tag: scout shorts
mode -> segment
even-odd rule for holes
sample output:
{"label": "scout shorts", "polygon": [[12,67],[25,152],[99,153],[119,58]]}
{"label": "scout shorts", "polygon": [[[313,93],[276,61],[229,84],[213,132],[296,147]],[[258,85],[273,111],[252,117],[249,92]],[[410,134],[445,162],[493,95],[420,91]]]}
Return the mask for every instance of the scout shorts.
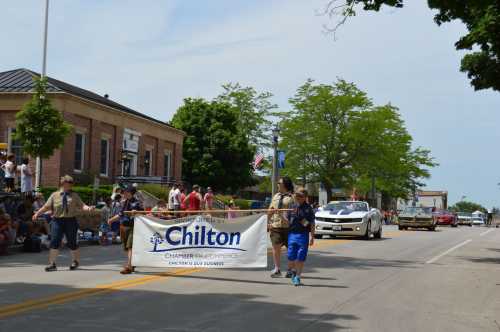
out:
{"label": "scout shorts", "polygon": [[272,245],[288,246],[288,229],[286,228],[271,228],[270,233],[270,237]]}

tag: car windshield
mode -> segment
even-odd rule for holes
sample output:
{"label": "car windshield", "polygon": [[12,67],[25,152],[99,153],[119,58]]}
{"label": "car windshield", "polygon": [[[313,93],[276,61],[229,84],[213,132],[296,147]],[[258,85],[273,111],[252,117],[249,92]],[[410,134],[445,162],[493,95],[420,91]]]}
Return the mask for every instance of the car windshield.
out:
{"label": "car windshield", "polygon": [[458,216],[461,217],[471,217],[472,215],[471,213],[463,212],[458,212]]}
{"label": "car windshield", "polygon": [[337,212],[341,210],[360,211],[368,211],[368,206],[366,203],[362,202],[337,202],[333,203],[330,203],[325,206],[324,210],[328,211]]}
{"label": "car windshield", "polygon": [[405,214],[416,214],[421,213],[428,214],[432,213],[432,208],[418,207],[408,207],[402,212]]}

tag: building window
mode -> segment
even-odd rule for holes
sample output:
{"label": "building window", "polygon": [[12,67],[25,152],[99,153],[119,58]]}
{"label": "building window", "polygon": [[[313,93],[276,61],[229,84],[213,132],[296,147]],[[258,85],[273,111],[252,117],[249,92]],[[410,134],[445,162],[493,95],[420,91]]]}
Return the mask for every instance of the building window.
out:
{"label": "building window", "polygon": [[152,152],[151,150],[147,150],[145,151],[144,160],[144,175],[147,176],[151,176],[152,170],[151,172],[152,166],[151,158],[152,154]]}
{"label": "building window", "polygon": [[24,157],[23,147],[20,141],[14,139],[15,129],[11,128],[8,142],[10,154],[11,153],[15,155],[15,162],[18,166],[22,164],[23,155]]}
{"label": "building window", "polygon": [[172,156],[171,152],[165,152],[164,159],[164,176],[170,178],[172,175],[171,171],[172,167]]}
{"label": "building window", "polygon": [[76,133],[75,136],[75,148],[74,165],[74,169],[76,172],[80,172],[83,170],[84,164],[85,141],[85,137],[84,134],[80,133]]}
{"label": "building window", "polygon": [[103,176],[108,176],[109,174],[109,145],[109,141],[110,140],[102,138],[104,139],[101,139],[100,148],[100,175]]}

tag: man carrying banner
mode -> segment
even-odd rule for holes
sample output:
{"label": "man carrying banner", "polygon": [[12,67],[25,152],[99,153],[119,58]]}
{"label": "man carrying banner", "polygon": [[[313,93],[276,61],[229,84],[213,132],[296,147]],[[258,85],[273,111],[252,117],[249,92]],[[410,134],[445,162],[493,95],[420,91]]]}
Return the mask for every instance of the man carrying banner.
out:
{"label": "man carrying banner", "polygon": [[[272,199],[268,213],[268,226],[272,245],[273,259],[275,266],[271,275],[272,278],[276,278],[281,277],[280,263],[281,259],[281,250],[282,246],[288,246],[289,211],[273,211],[277,209],[289,209],[293,202],[292,194],[293,190],[293,184],[290,178],[284,177],[278,181],[279,191]],[[293,274],[289,266],[286,277],[291,278]]]}
{"label": "man carrying banner", "polygon": [[295,203],[291,214],[288,238],[288,256],[289,266],[293,267],[294,274],[292,278],[292,282],[295,286],[299,286],[301,283],[301,275],[307,255],[309,245],[314,245],[314,227],[315,217],[313,209],[309,203],[307,203],[307,191],[301,187],[295,191]]}
{"label": "man carrying banner", "polygon": [[143,211],[142,206],[140,202],[135,196],[136,192],[136,187],[130,186],[125,189],[124,193],[125,201],[119,214],[109,219],[107,223],[111,225],[114,222],[118,220],[120,221],[121,234],[121,238],[123,245],[124,249],[127,253],[128,257],[127,263],[124,267],[120,272],[122,274],[129,274],[134,272],[134,268],[131,263],[132,257],[133,234],[134,228],[134,217],[133,213],[130,214],[125,212]]}

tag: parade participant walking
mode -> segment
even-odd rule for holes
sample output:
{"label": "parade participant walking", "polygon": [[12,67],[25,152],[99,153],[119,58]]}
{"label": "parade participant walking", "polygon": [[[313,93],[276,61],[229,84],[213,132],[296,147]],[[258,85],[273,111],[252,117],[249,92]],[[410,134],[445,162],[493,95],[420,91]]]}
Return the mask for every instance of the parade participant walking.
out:
{"label": "parade participant walking", "polygon": [[[277,209],[289,209],[293,202],[292,194],[293,190],[293,184],[290,178],[284,177],[278,181],[279,191],[272,199],[268,213],[268,228],[270,233],[270,237],[272,245],[273,259],[275,266],[271,275],[272,278],[281,277],[280,263],[281,261],[281,248],[284,246],[288,246],[289,213],[285,211],[273,211]],[[288,277],[292,277],[292,272],[289,266],[286,276]]]}
{"label": "parade participant walking", "polygon": [[295,203],[290,218],[290,222],[288,238],[288,258],[289,264],[292,268],[292,282],[295,286],[299,286],[301,283],[301,277],[309,246],[314,244],[314,226],[315,218],[314,211],[310,204],[307,201],[307,191],[300,187],[295,193]]}
{"label": "parade participant walking", "polygon": [[129,274],[135,271],[132,265],[132,251],[133,241],[134,219],[133,213],[125,213],[127,212],[142,211],[143,209],[142,205],[139,200],[135,196],[136,192],[136,188],[132,186],[128,186],[124,191],[125,202],[123,204],[120,212],[118,215],[114,216],[108,220],[108,224],[111,224],[119,220],[121,228],[121,238],[124,250],[127,252],[127,262],[123,269],[119,272],[122,274]]}
{"label": "parade participant walking", "polygon": [[57,191],[51,194],[44,206],[34,213],[32,218],[34,222],[45,212],[50,210],[54,219],[51,224],[51,237],[49,257],[49,264],[45,269],[46,272],[57,271],[56,260],[63,237],[66,235],[67,245],[71,252],[72,262],[70,266],[70,270],[74,270],[78,268],[80,260],[80,255],[77,241],[78,223],[75,217],[83,211],[92,211],[93,207],[87,206],[81,199],[78,194],[72,191],[74,181],[71,176],[67,175],[62,177],[60,182],[61,188]]}
{"label": "parade participant walking", "polygon": [[32,196],[33,189],[32,184],[32,172],[31,168],[29,164],[29,159],[27,158],[23,158],[21,168],[20,166],[21,180],[21,193],[25,196]]}
{"label": "parade participant walking", "polygon": [[14,154],[10,154],[7,156],[7,160],[2,166],[1,164],[2,169],[4,172],[4,178],[5,182],[6,192],[11,192],[15,190],[15,175],[16,169],[15,162],[15,158]]}
{"label": "parade participant walking", "polygon": [[209,187],[207,188],[207,192],[204,196],[205,209],[208,210],[212,210],[213,208],[214,195],[211,187]]}
{"label": "parade participant walking", "polygon": [[200,211],[203,200],[201,195],[200,192],[200,188],[197,184],[193,186],[193,190],[189,195],[188,194],[184,200],[184,204],[186,204],[188,212],[189,211]]}

